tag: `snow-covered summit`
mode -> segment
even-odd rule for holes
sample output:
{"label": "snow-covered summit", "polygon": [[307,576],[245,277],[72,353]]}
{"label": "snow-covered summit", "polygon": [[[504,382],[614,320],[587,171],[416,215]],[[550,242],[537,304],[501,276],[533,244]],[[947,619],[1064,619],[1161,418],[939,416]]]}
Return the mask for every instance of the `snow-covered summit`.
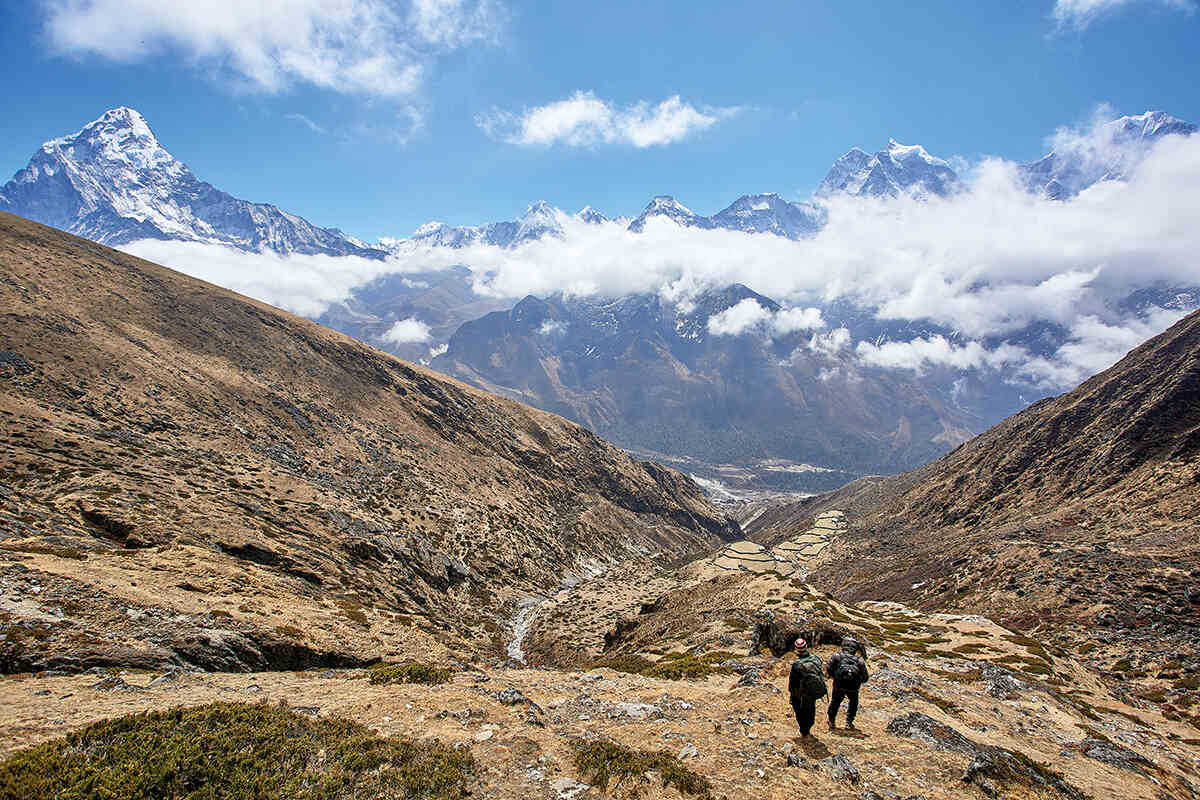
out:
{"label": "snow-covered summit", "polygon": [[810,203],[798,203],[787,201],[775,192],[744,195],[712,217],[712,227],[754,233],[771,233],[789,238],[796,239],[811,235],[824,226],[825,212],[819,207]]}
{"label": "snow-covered summit", "polygon": [[1167,136],[1189,136],[1197,132],[1197,126],[1160,111],[1148,111],[1138,115],[1121,117],[1099,126],[1089,134],[1081,136],[1058,135],[1054,150],[1042,158],[1020,168],[1021,176],[1029,190],[1053,199],[1067,199],[1101,181],[1127,179],[1156,144]]}
{"label": "snow-covered summit", "polygon": [[688,227],[709,228],[713,227],[711,220],[696,213],[669,195],[661,195],[653,198],[640,215],[629,224],[628,229],[635,232],[643,232],[647,221],[653,217],[666,217],[681,226]]}
{"label": "snow-covered summit", "polygon": [[73,134],[49,140],[36,151],[28,165],[0,190],[0,208],[105,244],[118,245],[145,238],[216,243],[253,251],[267,249],[282,252],[377,256],[382,252],[368,249],[335,229],[319,228],[272,205],[251,203],[231,196],[202,181],[163,147],[142,115],[132,108],[117,106]]}
{"label": "snow-covered summit", "polygon": [[859,148],[852,148],[835,162],[817,190],[817,197],[828,197],[839,194],[861,197],[896,197],[902,195],[923,198],[933,195],[944,197],[956,191],[960,185],[958,177],[947,161],[930,155],[921,145],[904,145],[890,138],[887,148],[874,154],[869,154]]}
{"label": "snow-covered summit", "polygon": [[595,209],[591,205],[587,205],[576,213],[575,217],[584,222],[590,224],[598,224],[609,221],[609,218]]}

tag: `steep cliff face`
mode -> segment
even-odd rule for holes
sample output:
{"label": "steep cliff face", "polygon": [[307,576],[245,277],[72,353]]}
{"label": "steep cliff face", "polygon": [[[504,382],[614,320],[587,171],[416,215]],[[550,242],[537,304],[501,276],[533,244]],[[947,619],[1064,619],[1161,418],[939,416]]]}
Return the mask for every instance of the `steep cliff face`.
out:
{"label": "steep cliff face", "polygon": [[310,322],[132,257],[9,215],[0,215],[0,308],[4,308],[0,366],[0,413],[3,419],[0,570],[24,602],[0,608],[0,625],[29,634],[4,640],[5,668],[183,661],[215,668],[275,667],[362,661],[402,649],[413,635],[433,638],[486,653],[503,645],[505,619],[520,595],[550,590],[565,580],[652,553],[675,557],[704,550],[737,531],[686,479],[662,467],[640,464],[577,425],[422,370]]}

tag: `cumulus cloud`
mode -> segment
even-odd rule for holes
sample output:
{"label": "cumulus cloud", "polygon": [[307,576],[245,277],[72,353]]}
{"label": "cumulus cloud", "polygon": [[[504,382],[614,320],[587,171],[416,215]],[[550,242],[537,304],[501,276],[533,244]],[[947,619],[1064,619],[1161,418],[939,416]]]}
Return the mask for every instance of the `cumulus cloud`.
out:
{"label": "cumulus cloud", "polygon": [[1100,17],[1116,10],[1132,6],[1153,4],[1177,9],[1189,13],[1195,13],[1196,7],[1194,0],[1056,0],[1052,14],[1060,26],[1083,30]]}
{"label": "cumulus cloud", "polygon": [[710,317],[707,321],[707,330],[714,335],[738,335],[753,327],[760,325],[772,318],[772,312],[752,298],[747,298],[734,305]]}
{"label": "cumulus cloud", "polygon": [[677,94],[653,105],[645,100],[623,108],[599,98],[592,92],[578,91],[570,98],[517,112],[497,110],[477,115],[476,123],[488,136],[513,144],[529,146],[567,145],[572,146],[594,146],[604,144],[621,144],[641,148],[674,143],[692,134],[710,127],[720,120],[737,112],[736,108],[697,107],[685,102]]}
{"label": "cumulus cloud", "polygon": [[807,346],[809,351],[827,357],[835,357],[850,349],[852,342],[851,332],[846,327],[840,327],[824,333],[814,333]]}
{"label": "cumulus cloud", "polygon": [[430,326],[414,317],[410,317],[396,322],[380,337],[385,342],[395,344],[416,344],[428,342],[432,339]]}
{"label": "cumulus cloud", "polygon": [[734,305],[710,317],[707,321],[707,330],[714,335],[739,335],[751,330],[760,330],[767,334],[783,334],[801,330],[812,330],[822,328],[825,324],[819,308],[791,308],[773,312],[753,298],[745,298]]}
{"label": "cumulus cloud", "polygon": [[434,53],[493,36],[500,13],[490,0],[414,0],[406,15],[386,0],[211,0],[201,3],[165,3],[160,0],[43,0],[49,41],[61,54],[94,55],[121,62],[137,62],[156,52],[177,52],[203,67],[229,74],[242,89],[275,92],[298,83],[345,93],[394,98],[415,93]]}
{"label": "cumulus cloud", "polygon": [[860,340],[855,349],[860,361],[865,365],[907,369],[920,372],[931,366],[947,366],[962,370],[986,367],[997,368],[1026,360],[1030,356],[1024,349],[1005,344],[991,350],[985,349],[979,342],[971,341],[961,346],[955,345],[942,335],[937,335],[927,338],[919,338],[908,341],[891,341],[880,344]]}
{"label": "cumulus cloud", "polygon": [[776,314],[772,323],[772,327],[775,332],[781,334],[804,330],[818,330],[824,328],[826,324],[819,308],[811,307],[807,308],[793,307],[795,308],[782,309]]}

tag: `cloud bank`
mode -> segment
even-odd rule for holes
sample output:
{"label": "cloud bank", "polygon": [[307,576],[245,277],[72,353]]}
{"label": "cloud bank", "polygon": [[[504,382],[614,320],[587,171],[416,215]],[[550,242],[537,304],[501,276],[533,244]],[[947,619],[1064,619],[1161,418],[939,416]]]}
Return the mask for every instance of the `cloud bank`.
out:
{"label": "cloud bank", "polygon": [[98,56],[120,62],[136,62],[156,53],[177,52],[203,68],[232,76],[238,87],[273,93],[299,83],[343,93],[392,98],[410,95],[417,90],[434,54],[495,37],[503,10],[491,0],[414,0],[406,14],[384,0],[207,0],[203,2],[166,3],[161,0],[43,0],[46,33],[53,47],[61,54]]}
{"label": "cloud bank", "polygon": [[[706,288],[742,283],[784,305],[776,315],[750,299],[708,320],[711,335],[776,335],[789,331],[813,331],[806,352],[828,359],[854,358],[859,365],[920,370],[938,366],[1002,370],[1005,375],[1049,388],[1067,388],[1118,360],[1127,350],[1168,326],[1181,312],[1153,309],[1114,311],[1114,302],[1142,286],[1200,287],[1200,136],[1162,138],[1127,181],[1103,181],[1067,201],[1048,200],[1025,191],[1015,164],[987,158],[965,176],[967,188],[950,200],[831,198],[827,227],[810,239],[795,241],[771,235],[680,227],[666,218],[651,217],[643,233],[631,233],[618,223],[590,224],[566,218],[562,238],[547,237],[509,250],[481,245],[452,250],[401,242],[389,260],[246,254],[219,247],[168,242],[138,242],[127,250],[312,317],[354,287],[384,273],[408,273],[469,265],[477,294],[506,298],[552,294],[612,296],[655,292],[687,314],[695,297]],[[934,322],[959,336],[920,335],[907,342],[856,342],[827,308],[835,300],[871,310],[879,319]],[[1067,333],[1067,342],[1050,357],[1034,354],[1026,345],[1005,340],[1035,322],[1053,323]]]}
{"label": "cloud bank", "polygon": [[670,144],[710,127],[720,120],[737,112],[736,108],[697,108],[675,95],[655,104],[643,101],[622,108],[599,98],[592,92],[578,91],[568,99],[526,109],[519,113],[497,110],[476,116],[476,123],[488,136],[512,144],[527,146],[546,146],[550,145],[587,146],[619,144],[642,148]]}

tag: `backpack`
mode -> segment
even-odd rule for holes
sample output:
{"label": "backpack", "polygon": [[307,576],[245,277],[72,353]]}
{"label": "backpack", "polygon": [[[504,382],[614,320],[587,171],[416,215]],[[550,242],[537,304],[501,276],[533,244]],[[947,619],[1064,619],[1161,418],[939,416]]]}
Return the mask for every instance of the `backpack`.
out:
{"label": "backpack", "polygon": [[857,686],[862,682],[861,677],[861,671],[857,657],[849,655],[843,655],[839,660],[833,675],[835,682],[841,685],[852,686]]}

